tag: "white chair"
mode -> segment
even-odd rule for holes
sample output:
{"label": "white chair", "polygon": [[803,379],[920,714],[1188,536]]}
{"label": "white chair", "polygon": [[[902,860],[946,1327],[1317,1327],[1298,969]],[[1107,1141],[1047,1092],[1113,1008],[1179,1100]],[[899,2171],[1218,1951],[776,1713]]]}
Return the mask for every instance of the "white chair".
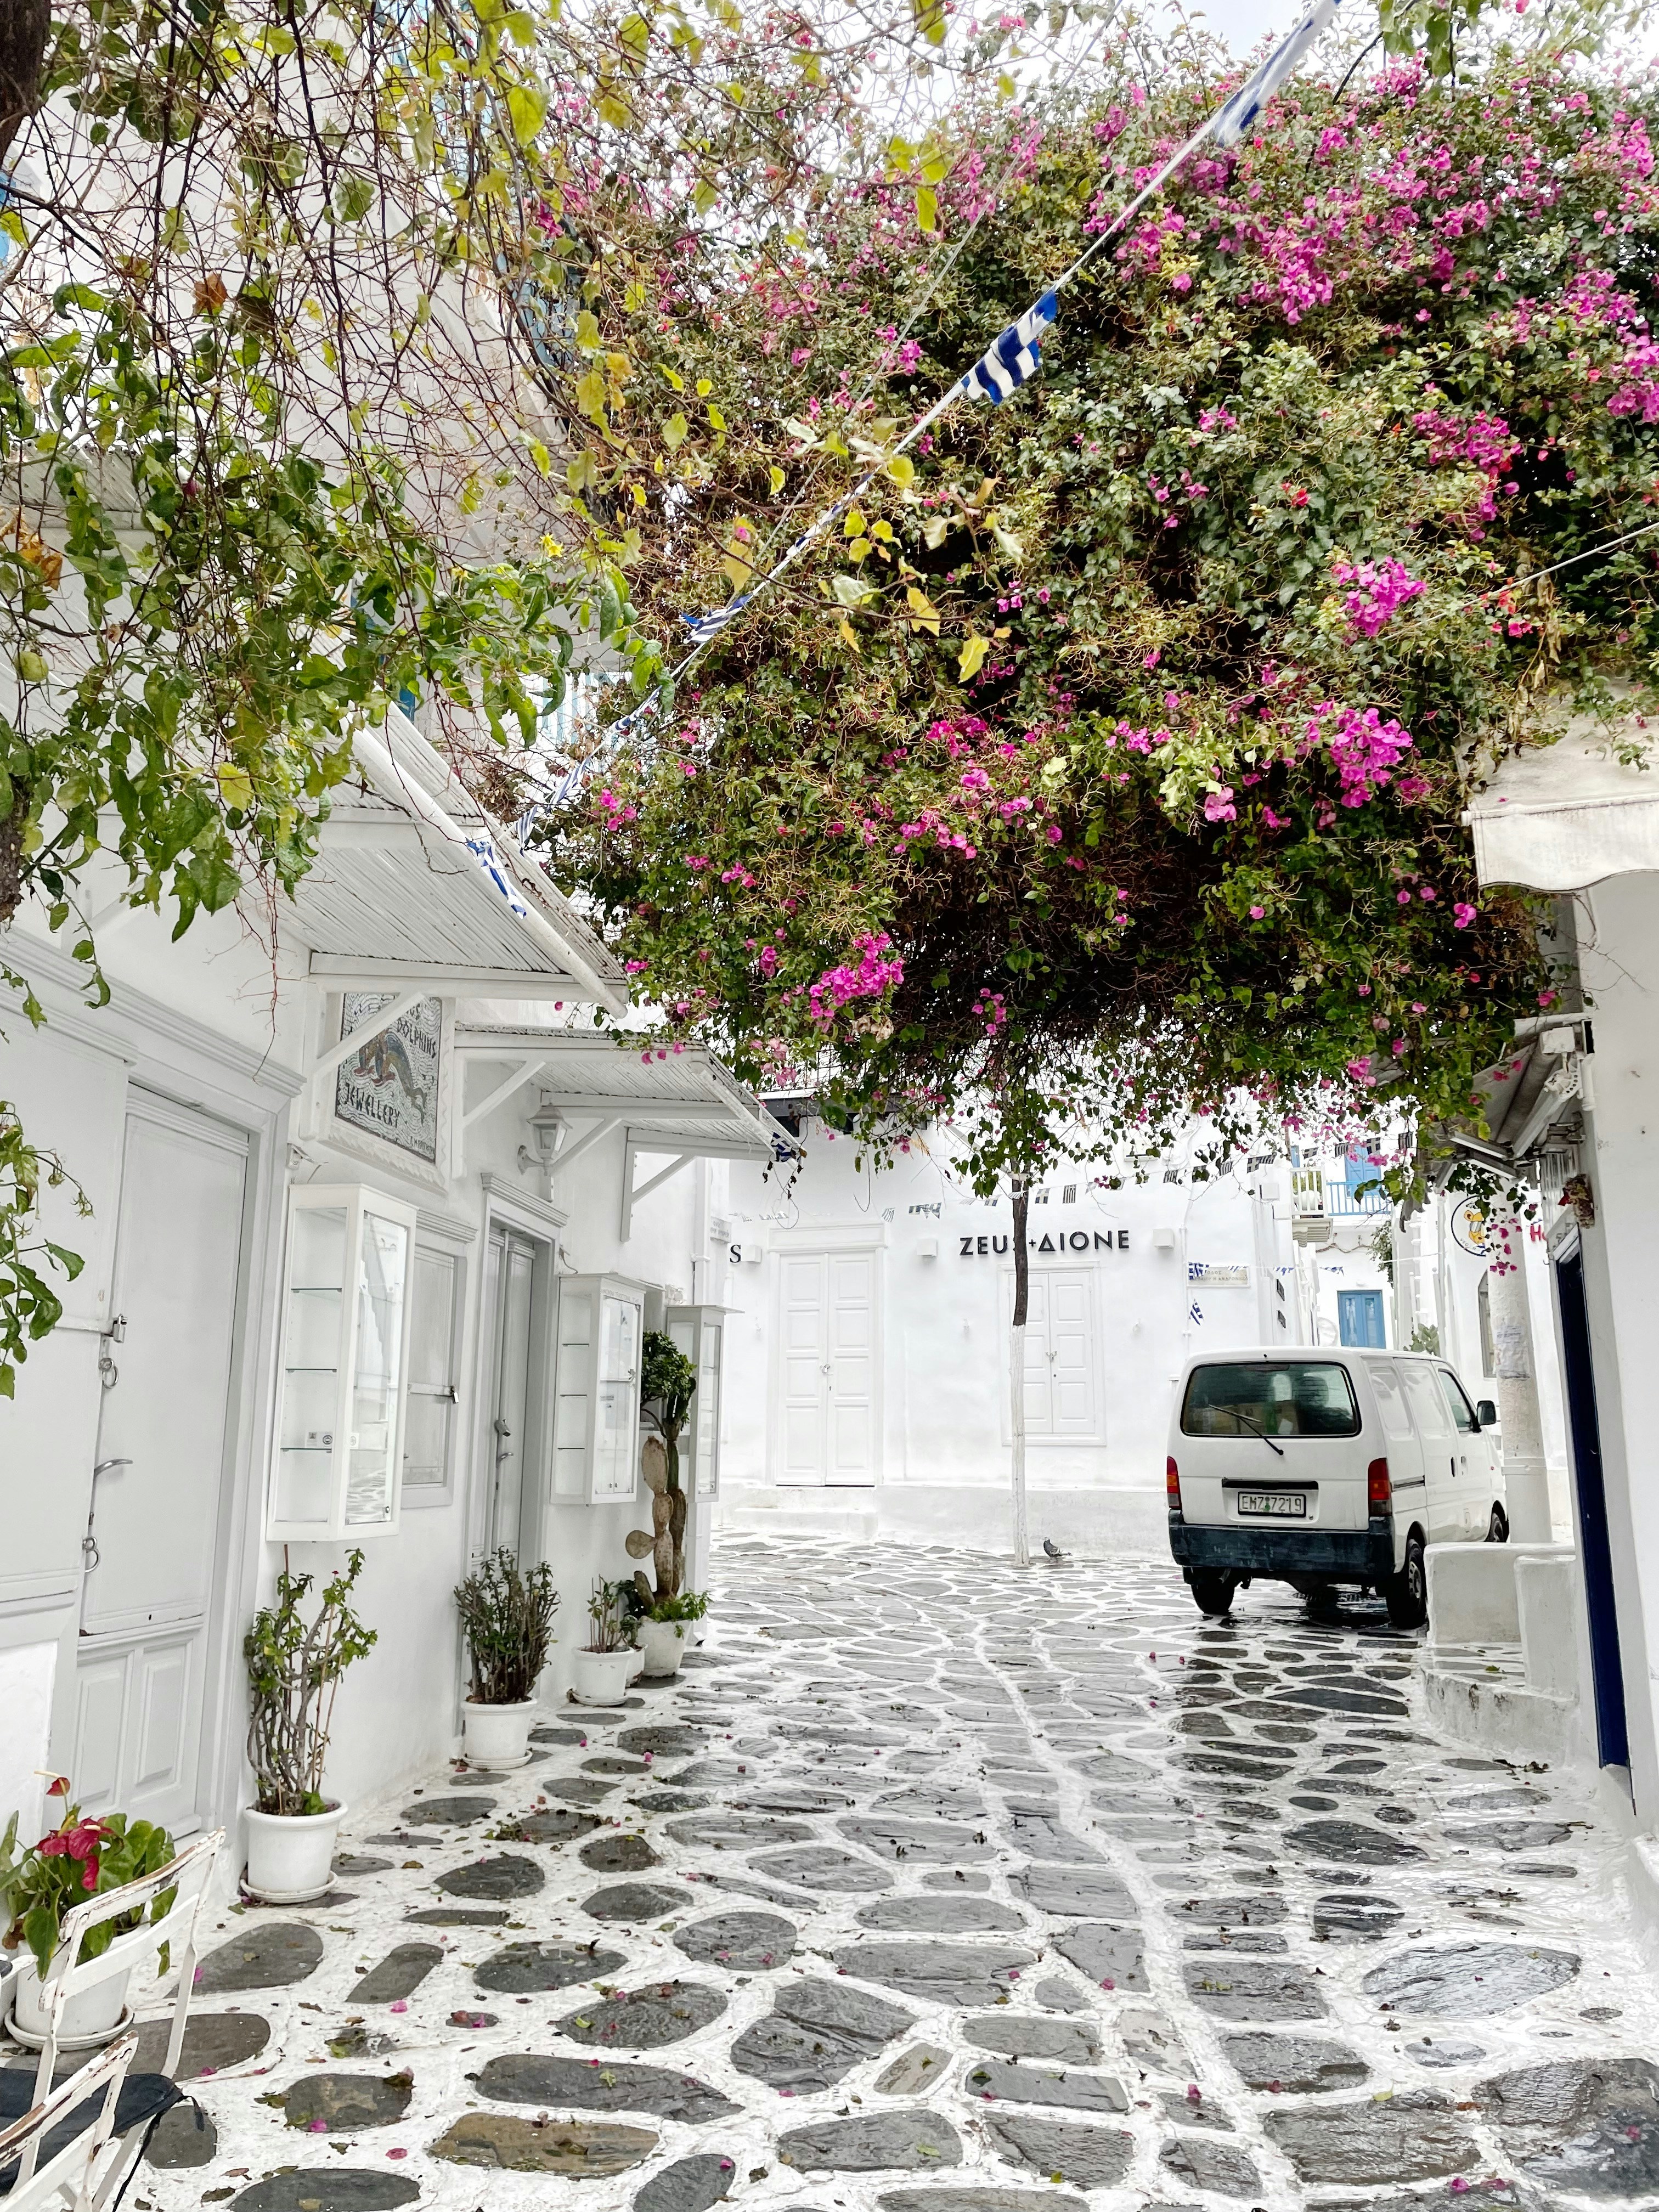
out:
{"label": "white chair", "polygon": [[[0,2199],[8,2212],[46,2212],[48,2207],[66,2206],[76,2212],[94,2212],[106,2194],[95,2186],[96,2170],[113,2134],[118,2101],[137,2047],[137,2039],[129,2034],[102,2051],[13,2124],[0,2130]],[[89,2125],[54,2145],[52,2138],[70,2115],[101,2091],[103,2099]]]}
{"label": "white chair", "polygon": [[[170,2081],[177,2069],[194,1978],[197,1922],[224,1832],[221,1829],[196,1840],[163,1868],[140,1880],[88,1898],[63,1916],[59,1945],[41,1981],[40,1997],[48,2024],[41,2045],[34,2092],[37,2106],[49,2095],[58,2053],[64,2011],[71,1999],[118,1975],[130,1975],[129,2002],[135,2014],[157,1978],[173,1984],[172,2027],[161,2073]],[[98,1957],[77,1962],[82,1941],[90,1929],[149,1905],[155,1898],[171,1888],[177,1892],[166,1914],[120,1936]],[[159,1954],[166,1945],[169,1960],[164,1975],[158,1975]]]}

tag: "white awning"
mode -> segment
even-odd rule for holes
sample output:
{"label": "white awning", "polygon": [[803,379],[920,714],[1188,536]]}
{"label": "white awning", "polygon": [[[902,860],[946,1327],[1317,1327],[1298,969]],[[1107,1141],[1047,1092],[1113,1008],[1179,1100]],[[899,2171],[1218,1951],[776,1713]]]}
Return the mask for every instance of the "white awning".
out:
{"label": "white awning", "polygon": [[[468,1079],[464,1093],[463,1130],[495,1111],[523,1086],[534,1082],[540,1103],[532,1122],[560,1139],[547,1158],[551,1172],[560,1175],[619,1127],[626,1132],[621,1235],[627,1241],[633,1205],[696,1158],[777,1159],[797,1153],[799,1146],[783,1126],[711,1054],[699,1048],[653,1045],[612,1036],[580,1035],[550,1028],[457,1024],[453,1048],[463,1061],[495,1063]],[[672,1155],[671,1164],[634,1186],[634,1157],[641,1152]]]}
{"label": "white awning", "polygon": [[[1532,746],[1504,760],[1468,811],[1481,884],[1515,884],[1557,893],[1583,889],[1613,876],[1659,870],[1659,731],[1650,730],[1629,716],[1613,728],[1588,718],[1576,718],[1553,744]],[[1650,765],[1635,765],[1620,757],[1620,750],[1639,747]]]}
{"label": "white awning", "polygon": [[331,794],[331,812],[321,832],[319,857],[280,916],[283,935],[308,947],[312,977],[339,988],[375,988],[520,1002],[561,998],[624,1012],[629,999],[624,969],[500,824],[466,791],[448,764],[404,716],[393,709],[381,732],[362,732],[354,743],[358,775]]}

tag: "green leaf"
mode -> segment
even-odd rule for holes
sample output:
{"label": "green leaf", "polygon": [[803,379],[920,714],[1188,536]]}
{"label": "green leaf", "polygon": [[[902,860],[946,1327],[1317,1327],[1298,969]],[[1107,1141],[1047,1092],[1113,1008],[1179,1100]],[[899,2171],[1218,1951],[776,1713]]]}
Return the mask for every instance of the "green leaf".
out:
{"label": "green leaf", "polygon": [[936,193],[932,189],[921,188],[915,194],[915,207],[918,227],[923,233],[932,233],[938,228],[938,204]]}
{"label": "green leaf", "polygon": [[975,633],[969,635],[964,641],[960,651],[957,672],[959,680],[965,683],[976,674],[985,660],[991,641],[988,638]]}
{"label": "green leaf", "polygon": [[376,188],[371,178],[345,173],[337,180],[334,188],[331,204],[337,218],[343,223],[357,223],[367,216],[375,202]]}
{"label": "green leaf", "polygon": [[514,138],[520,147],[527,147],[533,141],[545,116],[549,102],[549,94],[538,87],[520,84],[514,87],[508,94],[507,104]]}

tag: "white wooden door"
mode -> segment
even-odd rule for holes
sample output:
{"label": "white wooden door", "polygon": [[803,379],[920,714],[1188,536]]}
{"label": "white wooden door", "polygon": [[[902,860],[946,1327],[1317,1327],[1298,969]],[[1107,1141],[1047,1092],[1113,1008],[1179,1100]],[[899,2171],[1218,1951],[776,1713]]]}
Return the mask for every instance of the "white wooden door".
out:
{"label": "white wooden door", "polygon": [[76,1714],[71,1782],[88,1812],[118,1809],[182,1830],[195,1826],[208,1641],[225,1460],[246,1161],[246,1137],[201,1115],[134,1093],[126,1118],[112,1304],[123,1325],[102,1399],[77,1658]]}
{"label": "white wooden door", "polygon": [[878,1453],[875,1279],[876,1255],[873,1252],[786,1253],[782,1261],[780,1296],[781,1437],[778,1482],[789,1486],[872,1486],[876,1481]]}
{"label": "white wooden door", "polygon": [[493,1364],[488,1448],[492,1474],[488,1547],[520,1550],[523,1519],[525,1457],[530,1417],[531,1335],[535,1246],[531,1240],[500,1225],[491,1234],[489,1274],[493,1324]]}
{"label": "white wooden door", "polygon": [[[1100,1395],[1093,1303],[1093,1278],[1087,1270],[1033,1269],[1028,1279],[1028,1306],[1024,1351],[1025,1420],[1028,1437],[1081,1442],[1098,1441]],[[1012,1325],[1013,1278],[1012,1267],[1003,1273],[1002,1316],[1005,1331]],[[1005,1442],[1010,1427],[1005,1413]]]}

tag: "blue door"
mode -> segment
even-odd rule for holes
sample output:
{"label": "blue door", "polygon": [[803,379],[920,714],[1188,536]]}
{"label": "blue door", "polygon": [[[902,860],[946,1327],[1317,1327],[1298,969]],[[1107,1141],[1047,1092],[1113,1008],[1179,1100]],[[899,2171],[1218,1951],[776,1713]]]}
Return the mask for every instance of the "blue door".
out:
{"label": "blue door", "polygon": [[1611,1547],[1582,1257],[1577,1250],[1556,1264],[1564,1358],[1567,1424],[1577,1498],[1579,1547],[1585,1589],[1600,1763],[1604,1765],[1628,1765],[1629,1750],[1619,1623],[1611,1560]]}
{"label": "blue door", "polygon": [[1340,1291],[1338,1294],[1340,1342],[1346,1347],[1386,1349],[1383,1295],[1380,1290]]}

